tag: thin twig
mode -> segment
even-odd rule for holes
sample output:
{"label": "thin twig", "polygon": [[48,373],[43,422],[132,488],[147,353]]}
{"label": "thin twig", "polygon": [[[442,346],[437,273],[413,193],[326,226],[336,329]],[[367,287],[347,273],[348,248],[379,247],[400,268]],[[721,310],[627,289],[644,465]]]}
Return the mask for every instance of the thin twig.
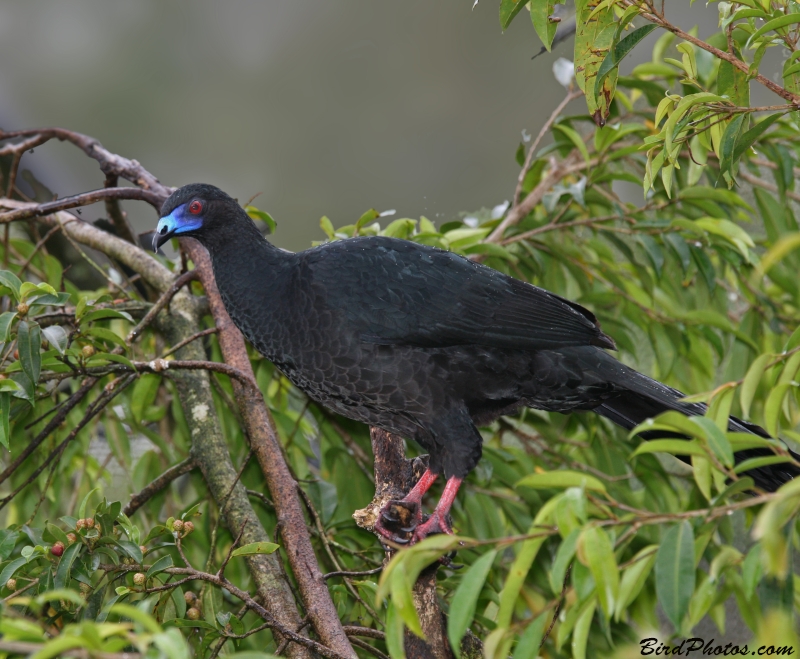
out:
{"label": "thin twig", "polygon": [[540,643],[538,650],[541,651],[541,650],[548,638],[557,620],[566,597],[569,581],[571,573],[572,563],[570,563],[566,571],[563,583],[561,595],[555,610],[550,624]]}
{"label": "thin twig", "polygon": [[193,270],[178,276],[170,286],[153,305],[144,317],[129,333],[125,341],[129,345],[133,343],[143,331],[154,319],[157,315],[187,283],[196,279],[198,274]]}
{"label": "thin twig", "polygon": [[549,132],[553,125],[567,105],[572,101],[580,97],[583,93],[579,90],[570,90],[565,97],[551,114],[547,121],[542,126],[537,136],[532,144],[529,148],[524,164],[519,175],[513,199],[512,207],[519,204],[525,178],[530,170],[533,160],[539,145],[544,136]]}
{"label": "thin twig", "polygon": [[155,495],[164,489],[172,482],[181,476],[193,470],[196,466],[196,462],[193,457],[189,457],[168,469],[146,486],[139,492],[131,495],[131,498],[122,511],[125,515],[130,517],[133,514]]}
{"label": "thin twig", "polygon": [[113,199],[129,199],[146,201],[152,204],[159,204],[159,197],[147,191],[132,187],[100,189],[67,197],[53,201],[29,206],[15,210],[0,213],[0,223],[7,223],[40,216],[49,215],[57,212],[88,205],[102,200]]}

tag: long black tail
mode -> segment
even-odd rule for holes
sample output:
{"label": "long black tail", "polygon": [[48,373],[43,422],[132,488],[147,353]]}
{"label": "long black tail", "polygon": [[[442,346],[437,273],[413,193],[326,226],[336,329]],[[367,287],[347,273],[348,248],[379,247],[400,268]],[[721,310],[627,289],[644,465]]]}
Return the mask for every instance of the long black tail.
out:
{"label": "long black tail", "polygon": [[[684,394],[631,369],[623,368],[621,373],[617,367],[618,375],[623,375],[616,384],[621,385],[625,390],[615,397],[596,407],[594,411],[626,429],[632,429],[645,420],[667,411],[674,410],[689,416],[698,416],[706,414],[706,405],[700,404],[681,402]],[[746,472],[762,490],[771,492],[800,474],[800,468],[788,462],[755,468]],[[771,437],[762,427],[731,416],[728,430],[752,434],[765,438]],[[734,456],[737,464],[751,458],[775,455],[770,450],[756,448],[737,452]],[[641,434],[644,439],[656,439],[670,437],[668,433],[654,431]],[[800,455],[790,451],[796,460],[800,460]]]}

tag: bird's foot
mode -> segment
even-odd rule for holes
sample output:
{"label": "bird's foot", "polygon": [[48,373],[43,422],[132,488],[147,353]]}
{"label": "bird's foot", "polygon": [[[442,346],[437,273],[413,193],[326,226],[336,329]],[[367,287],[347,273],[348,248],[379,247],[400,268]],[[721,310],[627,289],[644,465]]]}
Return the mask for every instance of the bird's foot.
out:
{"label": "bird's foot", "polygon": [[413,501],[399,500],[389,500],[382,509],[373,529],[382,536],[398,544],[413,544],[415,531],[422,525],[422,516],[420,504]]}
{"label": "bird's foot", "polygon": [[413,532],[409,544],[413,545],[431,535],[445,533],[443,534],[453,535],[452,525],[449,517],[446,513],[442,513],[437,507],[433,512],[424,522],[416,526]]}

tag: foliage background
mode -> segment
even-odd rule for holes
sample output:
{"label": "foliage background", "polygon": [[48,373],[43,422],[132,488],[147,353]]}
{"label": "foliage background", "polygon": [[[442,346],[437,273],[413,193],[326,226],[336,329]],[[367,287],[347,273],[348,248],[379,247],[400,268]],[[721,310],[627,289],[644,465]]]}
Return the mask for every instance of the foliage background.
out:
{"label": "foliage background", "polygon": [[[453,518],[466,543],[457,554],[463,570],[441,569],[439,588],[454,639],[469,626],[484,642],[485,656],[533,657],[557,609],[561,611],[542,651],[550,656],[627,656],[645,636],[690,636],[700,628],[734,641],[792,645],[800,600],[797,562],[799,489],[795,482],[773,496],[750,497],[731,465],[731,452],[756,440],[722,432],[729,412],[751,419],[791,442],[798,440],[798,226],[793,212],[798,131],[792,54],[785,55],[784,98],[753,107],[748,90],[762,83],[665,28],[658,7],[611,2],[579,5],[575,67],[610,71],[603,82],[583,81],[589,113],[551,117],[552,144],[522,143],[516,153],[520,172],[511,206],[435,223],[426,218],[390,220],[371,210],[346,227],[322,218],[320,240],[379,232],[452,249],[589,306],[619,344],[622,361],[711,403],[708,421],[660,420],[694,437],[692,443],[643,444],[591,415],[560,416],[529,411],[485,429],[485,459],[471,476]],[[7,604],[1,624],[5,639],[42,643],[57,653],[67,644],[115,653],[131,643],[152,654],[207,656],[228,635],[255,629],[262,621],[211,585],[193,584],[202,621],[190,621],[181,589],[139,593],[132,571],[96,570],[95,560],[142,562],[138,545],[146,547],[146,564],[182,565],[173,520],[188,513],[196,528],[181,542],[192,565],[219,567],[233,543],[198,471],[177,480],[128,520],[101,498],[111,479],[91,442],[104,442],[138,491],[190,454],[191,434],[174,382],[160,373],[101,375],[113,364],[137,370],[170,347],[162,333],[149,328],[136,343],[124,339],[154,298],[126,282],[123,269],[96,256],[102,276],[73,249],[40,240],[49,227],[31,221],[12,225],[3,253],[4,267],[29,285],[4,274],[2,336],[4,342],[0,401],[13,420],[6,431],[12,461],[32,439],[27,426],[73,393],[90,372],[101,374],[94,396],[113,378],[125,387],[40,475],[33,473],[88,413],[85,399],[4,484],[4,495],[32,480],[18,495],[5,501],[0,583],[14,577],[24,599]],[[307,496],[323,571],[377,568],[383,557],[374,537],[357,528],[350,515],[369,501],[373,491],[367,430],[309,404],[270,364],[251,353],[256,378],[272,413],[288,462]],[[348,585],[328,582],[342,620],[379,631],[375,650],[397,655],[400,624],[416,625],[407,595],[422,557],[451,550],[449,538],[401,554],[382,576],[361,574]],[[750,65],[769,46],[795,51],[800,12],[793,3],[719,3],[723,31],[703,41]],[[214,413],[267,534],[274,536],[276,520],[238,418],[228,377],[212,373]],[[663,25],[649,61],[620,76],[615,68],[649,23]],[[220,652],[277,650],[267,630],[220,645]],[[253,586],[244,560],[232,558],[226,575],[246,590]],[[550,7],[533,7],[534,29],[551,40]],[[100,522],[102,531],[84,528],[73,546],[65,536],[86,515]],[[200,337],[208,361],[223,361],[215,334]],[[131,437],[142,434],[153,443],[141,456],[132,451]],[[150,573],[147,588],[177,577],[160,568]],[[642,186],[645,196],[620,195],[620,183]],[[49,549],[58,540],[68,546],[59,561]],[[690,452],[690,467],[664,454]],[[505,1],[501,21],[523,8]],[[610,104],[601,96],[614,82],[616,95]],[[6,158],[3,173],[6,185],[13,163]],[[49,343],[40,352],[37,325]],[[564,101],[579,95],[569,82]],[[111,609],[117,603],[138,605],[139,609]]]}

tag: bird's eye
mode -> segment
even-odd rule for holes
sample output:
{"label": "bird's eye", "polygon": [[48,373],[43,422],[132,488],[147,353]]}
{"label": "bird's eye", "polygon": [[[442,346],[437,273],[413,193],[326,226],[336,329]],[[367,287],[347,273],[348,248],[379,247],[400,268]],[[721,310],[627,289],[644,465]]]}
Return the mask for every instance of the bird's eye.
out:
{"label": "bird's eye", "polygon": [[201,202],[197,200],[193,200],[190,204],[188,208],[189,212],[196,215],[201,213],[203,209],[203,206]]}

